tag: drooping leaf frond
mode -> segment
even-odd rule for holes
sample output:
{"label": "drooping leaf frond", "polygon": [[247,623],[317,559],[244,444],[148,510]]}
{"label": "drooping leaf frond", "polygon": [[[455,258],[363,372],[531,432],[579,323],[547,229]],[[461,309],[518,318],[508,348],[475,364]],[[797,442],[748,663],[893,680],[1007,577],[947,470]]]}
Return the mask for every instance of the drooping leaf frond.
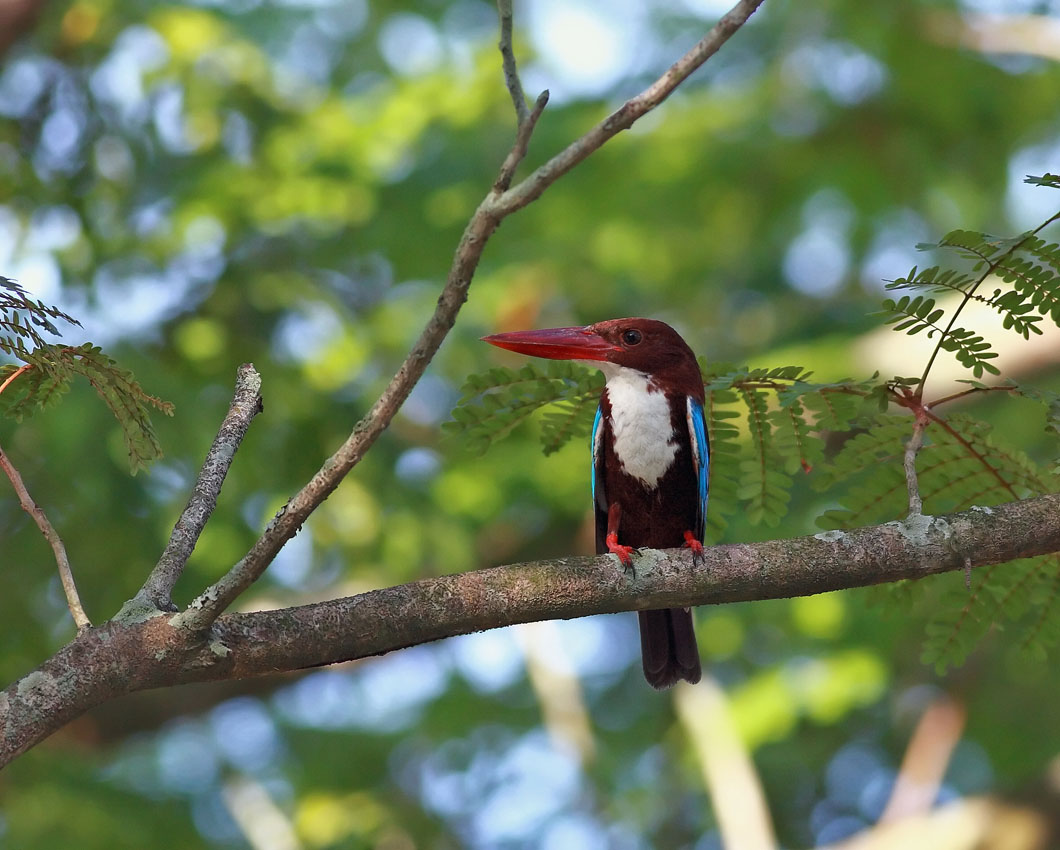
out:
{"label": "drooping leaf frond", "polygon": [[[1039,325],[1046,316],[1060,327],[1060,246],[1043,239],[1037,234],[1060,218],[1059,212],[1034,230],[1009,238],[1000,238],[976,231],[954,230],[937,242],[918,245],[919,249],[955,252],[964,267],[936,265],[925,269],[912,268],[908,274],[887,284],[891,290],[927,290],[933,293],[953,292],[961,297],[949,315],[931,298],[919,295],[884,301],[884,312],[892,315],[887,321],[896,330],[914,334],[927,331],[927,337],[937,337],[935,354],[942,350],[951,352],[979,378],[984,372],[999,374],[998,368],[989,362],[997,356],[981,335],[972,330],[956,326],[956,320],[967,303],[974,300],[990,306],[1002,315],[1004,328],[1012,330],[1025,338],[1042,333]],[[1026,181],[1057,188],[1052,174]],[[995,283],[992,293],[984,289],[989,280]],[[935,359],[934,353],[925,368],[925,377]]]}
{"label": "drooping leaf frond", "polygon": [[708,542],[715,543],[721,540],[727,524],[725,517],[733,515],[738,510],[739,502],[740,477],[738,472],[742,450],[740,440],[740,432],[734,421],[740,417],[740,412],[726,407],[737,402],[737,394],[729,390],[717,390],[708,393],[706,397],[705,414],[710,452],[709,479],[708,488],[709,495],[706,532]]}
{"label": "drooping leaf frond", "polygon": [[912,297],[907,295],[896,301],[888,299],[883,302],[884,311],[892,315],[885,323],[894,325],[895,331],[904,331],[909,335],[914,335],[926,330],[928,338],[940,336],[940,348],[953,353],[961,364],[972,369],[976,377],[981,377],[984,371],[997,375],[1001,372],[990,361],[998,356],[984,338],[965,328],[953,327],[944,328],[940,323],[945,311],[937,307],[934,299],[921,296]]}
{"label": "drooping leaf frond", "polygon": [[42,330],[54,335],[60,334],[52,319],[80,326],[76,319],[55,307],[47,305],[40,301],[34,301],[18,283],[0,275],[0,351],[18,359],[30,348],[39,348],[48,344],[40,334]]}
{"label": "drooping leaf frond", "polygon": [[549,411],[542,436],[542,444],[546,454],[556,451],[572,437],[588,435],[603,384],[603,376],[569,361],[549,360],[540,365],[531,361],[518,370],[496,367],[484,373],[469,376],[462,390],[464,395],[452,413],[453,421],[442,426],[449,435],[459,437],[464,447],[475,454],[483,454],[494,441],[501,439],[540,408],[555,404],[556,409]]}
{"label": "drooping leaf frond", "polygon": [[19,421],[54,404],[69,387],[77,375],[86,379],[116,418],[122,430],[131,466],[134,472],[162,454],[150,420],[150,412],[152,408],[171,416],[173,405],[146,393],[129,372],[91,343],[75,346],[66,346],[48,342],[39,334],[42,330],[52,334],[60,333],[51,320],[60,320],[77,325],[77,320],[57,308],[32,300],[19,285],[5,278],[0,278],[0,351],[22,362],[22,367],[11,364],[0,365],[0,385],[17,374],[0,395],[0,413]]}
{"label": "drooping leaf frond", "polygon": [[[824,456],[823,430],[844,429],[858,414],[877,381],[810,384],[810,374],[800,367],[750,368],[701,363],[705,381],[707,430],[711,453],[708,522],[709,539],[718,539],[725,528],[725,516],[740,513],[752,522],[776,525],[786,512],[794,473],[810,471]],[[587,437],[603,385],[603,376],[568,361],[546,361],[543,366],[529,362],[519,370],[496,368],[468,378],[462,399],[452,413],[453,421],[442,427],[472,452],[480,453],[543,407],[541,443],[546,454],[555,451],[573,437]]]}

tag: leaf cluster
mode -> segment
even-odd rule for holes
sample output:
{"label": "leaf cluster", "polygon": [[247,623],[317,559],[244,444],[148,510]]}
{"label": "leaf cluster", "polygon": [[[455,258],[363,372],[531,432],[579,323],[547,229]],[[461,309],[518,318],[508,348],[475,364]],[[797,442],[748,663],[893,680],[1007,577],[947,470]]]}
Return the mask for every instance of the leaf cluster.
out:
{"label": "leaf cluster", "polygon": [[[922,658],[939,669],[962,662],[987,631],[1008,622],[1020,622],[1024,646],[1039,651],[1057,641],[1050,624],[1056,617],[1055,603],[1060,584],[1060,561],[1054,555],[979,570],[970,589],[954,586],[944,591],[942,600],[933,600]],[[992,432],[990,425],[965,414],[952,414],[945,420],[938,420],[929,425],[917,464],[919,490],[926,514],[942,514],[978,507],[985,510],[1003,502],[1045,493],[1060,492],[1060,473],[1041,469],[1028,456]],[[909,504],[902,461],[910,429],[910,416],[883,413],[875,416],[860,433],[848,440],[829,466],[814,482],[818,490],[840,494],[841,508],[828,510],[817,520],[820,527],[848,529],[903,517]],[[933,583],[922,582],[912,586],[916,598],[928,593]],[[910,585],[900,591],[908,595]]]}
{"label": "leaf cluster", "polygon": [[[874,378],[865,382],[843,381],[824,384],[810,383],[811,374],[796,366],[765,369],[701,363],[705,384],[707,429],[711,455],[709,491],[708,534],[717,540],[726,528],[724,516],[740,512],[756,524],[777,525],[786,512],[794,474],[808,472],[824,457],[824,432],[846,429],[879,386]],[[468,378],[446,431],[473,452],[480,453],[542,408],[541,441],[546,455],[557,450],[572,438],[588,438],[604,381],[601,375],[569,361],[545,361],[543,366],[530,362],[517,371],[501,367]]]}
{"label": "leaf cluster", "polygon": [[42,330],[54,335],[59,335],[59,331],[52,319],[80,326],[76,319],[64,312],[39,300],[34,301],[19,283],[0,275],[0,352],[22,359],[22,355],[27,353],[26,343],[33,347],[44,347],[47,343],[40,334]]}
{"label": "leaf cluster", "polygon": [[[906,275],[886,284],[889,290],[922,290],[933,294],[957,293],[958,301],[946,320],[946,309],[926,295],[904,295],[896,300],[888,299],[882,304],[887,323],[910,335],[926,331],[928,337],[937,338],[936,348],[925,369],[925,378],[939,350],[949,351],[978,378],[985,372],[998,375],[999,369],[991,362],[998,355],[980,333],[955,323],[968,302],[974,301],[987,305],[1003,316],[1003,328],[1019,333],[1024,339],[1043,333],[1039,325],[1046,317],[1060,327],[1060,245],[1043,239],[1037,234],[1060,218],[1058,212],[1035,229],[1011,238],[1001,238],[977,231],[953,230],[936,243],[920,243],[918,250],[943,251],[955,256],[961,265],[935,265],[922,269],[914,265]],[[1026,182],[1057,188],[1055,176],[1029,177]],[[984,290],[989,280],[994,287],[988,295]]]}
{"label": "leaf cluster", "polygon": [[[911,500],[903,462],[915,419],[908,412],[921,410],[930,420],[917,462],[918,490],[926,514],[954,512],[1060,490],[1060,466],[1047,471],[992,433],[989,425],[961,413],[943,418],[922,401],[923,387],[939,351],[949,351],[977,377],[999,374],[991,344],[976,330],[956,325],[962,309],[971,301],[983,302],[1002,314],[1004,326],[1029,340],[1046,318],[1060,326],[1060,246],[1038,237],[1043,228],[1060,218],[1060,212],[1034,230],[1009,239],[958,229],[922,249],[950,251],[963,266],[916,267],[887,288],[915,291],[884,303],[885,322],[908,334],[924,333],[937,342],[921,376],[815,384],[801,367],[755,368],[700,361],[706,395],[705,411],[711,453],[707,534],[712,541],[722,537],[728,517],[738,513],[754,524],[776,525],[786,513],[796,474],[821,467],[813,486],[834,496],[838,506],[825,510],[817,522],[824,528],[851,528],[898,519],[906,515]],[[517,372],[498,368],[470,378],[448,429],[480,452],[541,408],[546,408],[541,437],[547,454],[572,437],[588,435],[602,382],[599,376],[567,361],[550,361],[544,371],[530,363]],[[1055,605],[1060,592],[1060,558],[1052,556],[979,571],[972,591],[956,589],[932,610],[923,659],[941,668],[962,661],[986,631],[1005,622],[1019,622],[1025,631],[1024,645],[1038,649],[1060,641]],[[937,402],[1000,389],[1038,401],[1046,408],[1046,429],[1060,436],[1060,394],[1020,387],[1011,382],[992,387],[969,379],[969,388]],[[841,448],[828,458],[826,436],[846,435]],[[1045,175],[1027,181],[1060,189],[1060,177]],[[959,294],[955,306],[940,306],[934,294]],[[907,410],[899,415],[890,411],[895,404]]]}
{"label": "leaf cluster", "polygon": [[740,513],[754,524],[777,525],[786,513],[796,473],[809,473],[825,458],[825,438],[829,432],[847,430],[878,387],[875,376],[867,381],[844,380],[830,383],[811,383],[811,374],[796,366],[751,369],[730,364],[714,364],[709,368],[701,361],[705,381],[707,424],[711,451],[710,506],[707,513],[711,539],[718,539],[726,527],[724,517]]}
{"label": "leaf cluster", "polygon": [[32,300],[21,286],[0,276],[0,351],[21,362],[22,366],[7,364],[0,366],[0,387],[10,380],[0,397],[0,413],[18,421],[55,404],[77,376],[86,379],[115,417],[121,427],[133,472],[161,456],[162,452],[150,420],[150,410],[155,409],[172,416],[173,405],[146,393],[132,375],[95,345],[65,346],[47,342],[40,334],[41,330],[58,335],[53,319],[79,325],[78,321],[57,308]]}
{"label": "leaf cluster", "polygon": [[442,426],[450,437],[459,439],[466,449],[475,454],[484,454],[494,440],[501,439],[541,408],[548,408],[542,421],[541,442],[545,455],[558,451],[570,438],[589,436],[598,399],[604,383],[602,375],[567,361],[550,361],[541,366],[532,362],[515,371],[501,366],[467,378],[462,390],[462,396],[452,413],[453,419]]}

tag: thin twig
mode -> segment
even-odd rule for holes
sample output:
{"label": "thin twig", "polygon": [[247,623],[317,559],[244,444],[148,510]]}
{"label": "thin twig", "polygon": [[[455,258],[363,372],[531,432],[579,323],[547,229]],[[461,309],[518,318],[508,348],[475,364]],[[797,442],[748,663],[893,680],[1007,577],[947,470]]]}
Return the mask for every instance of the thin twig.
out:
{"label": "thin twig", "polygon": [[512,0],[497,0],[497,4],[500,22],[500,40],[498,46],[502,55],[505,82],[512,99],[517,118],[517,125],[521,128],[527,121],[530,115],[530,110],[527,105],[526,98],[518,72],[513,47],[513,9]]}
{"label": "thin twig", "polygon": [[229,468],[254,416],[262,410],[261,378],[252,365],[248,363],[239,367],[232,402],[205,459],[188,502],[176,524],[161,557],[137,595],[122,610],[127,614],[132,606],[139,609],[146,605],[149,610],[172,610],[171,593],[194,549],[200,535],[214,509]]}
{"label": "thin twig", "polygon": [[515,108],[517,123],[516,139],[511,150],[502,165],[493,186],[494,193],[499,194],[508,190],[517,167],[526,155],[530,138],[549,98],[548,90],[543,91],[538,97],[532,110],[528,108],[514,54],[512,29],[513,17],[512,0],[497,0],[501,34],[498,46],[502,55],[505,82]]}
{"label": "thin twig", "polygon": [[1019,393],[1019,389],[1014,386],[1003,385],[999,386],[973,387],[966,390],[954,393],[928,403],[926,406],[931,408],[963,398],[973,394],[1002,391],[1017,394]]}
{"label": "thin twig", "polygon": [[923,412],[931,421],[936,423],[942,428],[988,471],[1009,494],[1014,499],[1020,498],[1014,487],[1003,477],[998,469],[962,435],[945,420],[925,407]]}
{"label": "thin twig", "polygon": [[30,364],[24,364],[11,373],[0,385],[0,395],[17,378],[24,373],[32,369],[34,365]]}
{"label": "thin twig", "polygon": [[506,215],[525,206],[538,198],[554,182],[602,146],[606,141],[629,127],[645,114],[658,106],[686,79],[720,49],[725,42],[738,31],[764,0],[741,0],[720,18],[707,34],[679,59],[658,79],[640,93],[624,103],[621,107],[496,200],[494,210],[496,214]]}
{"label": "thin twig", "polygon": [[192,629],[205,629],[262,574],[282,547],[361,459],[394,417],[453,326],[487,242],[504,218],[533,201],[561,176],[661,102],[730,38],[764,0],[740,0],[705,36],[654,83],[618,110],[512,189],[499,193],[491,189],[473,214],[461,238],[435,310],[409,354],[367,415],[358,423],[348,438],[296,495],[277,514],[245,556],[174,619],[174,625]]}
{"label": "thin twig", "polygon": [[906,446],[904,456],[904,466],[909,502],[908,517],[915,517],[922,514],[922,501],[919,491],[916,469],[916,458],[923,444],[923,436],[928,420],[918,413],[915,417],[913,432]]}
{"label": "thin twig", "polygon": [[69,609],[79,633],[91,627],[91,623],[81,604],[64,544],[42,509],[33,501],[18,471],[0,447],[0,466],[11,482],[23,510],[30,515],[52,548]]}
{"label": "thin twig", "polygon": [[539,96],[532,110],[518,126],[515,143],[503,163],[499,171],[498,176],[493,185],[493,192],[499,194],[505,192],[510,187],[516,168],[526,155],[530,138],[543,111],[549,99],[549,93],[546,89]]}

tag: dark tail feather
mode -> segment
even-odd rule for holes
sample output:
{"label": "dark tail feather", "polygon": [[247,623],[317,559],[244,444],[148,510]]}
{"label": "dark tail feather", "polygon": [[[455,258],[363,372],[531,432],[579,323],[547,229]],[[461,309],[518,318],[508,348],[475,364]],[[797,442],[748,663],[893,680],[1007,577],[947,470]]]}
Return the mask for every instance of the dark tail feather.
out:
{"label": "dark tail feather", "polygon": [[672,608],[638,612],[639,617],[644,675],[649,684],[658,689],[666,689],[682,679],[695,685],[701,678],[701,668],[690,608]]}

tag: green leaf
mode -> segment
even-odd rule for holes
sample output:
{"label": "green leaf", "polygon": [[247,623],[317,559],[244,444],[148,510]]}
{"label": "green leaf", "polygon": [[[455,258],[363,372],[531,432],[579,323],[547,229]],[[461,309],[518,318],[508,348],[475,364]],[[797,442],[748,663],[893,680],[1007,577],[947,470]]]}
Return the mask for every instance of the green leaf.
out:
{"label": "green leaf", "polygon": [[543,418],[542,443],[546,455],[556,451],[573,437],[586,436],[591,428],[592,420],[603,384],[602,374],[571,362],[549,360],[539,364],[531,361],[517,371],[497,366],[484,373],[468,376],[463,387],[463,396],[451,413],[453,420],[443,426],[449,438],[462,444],[465,449],[475,454],[483,454],[493,442],[502,438],[540,409],[555,405]]}

